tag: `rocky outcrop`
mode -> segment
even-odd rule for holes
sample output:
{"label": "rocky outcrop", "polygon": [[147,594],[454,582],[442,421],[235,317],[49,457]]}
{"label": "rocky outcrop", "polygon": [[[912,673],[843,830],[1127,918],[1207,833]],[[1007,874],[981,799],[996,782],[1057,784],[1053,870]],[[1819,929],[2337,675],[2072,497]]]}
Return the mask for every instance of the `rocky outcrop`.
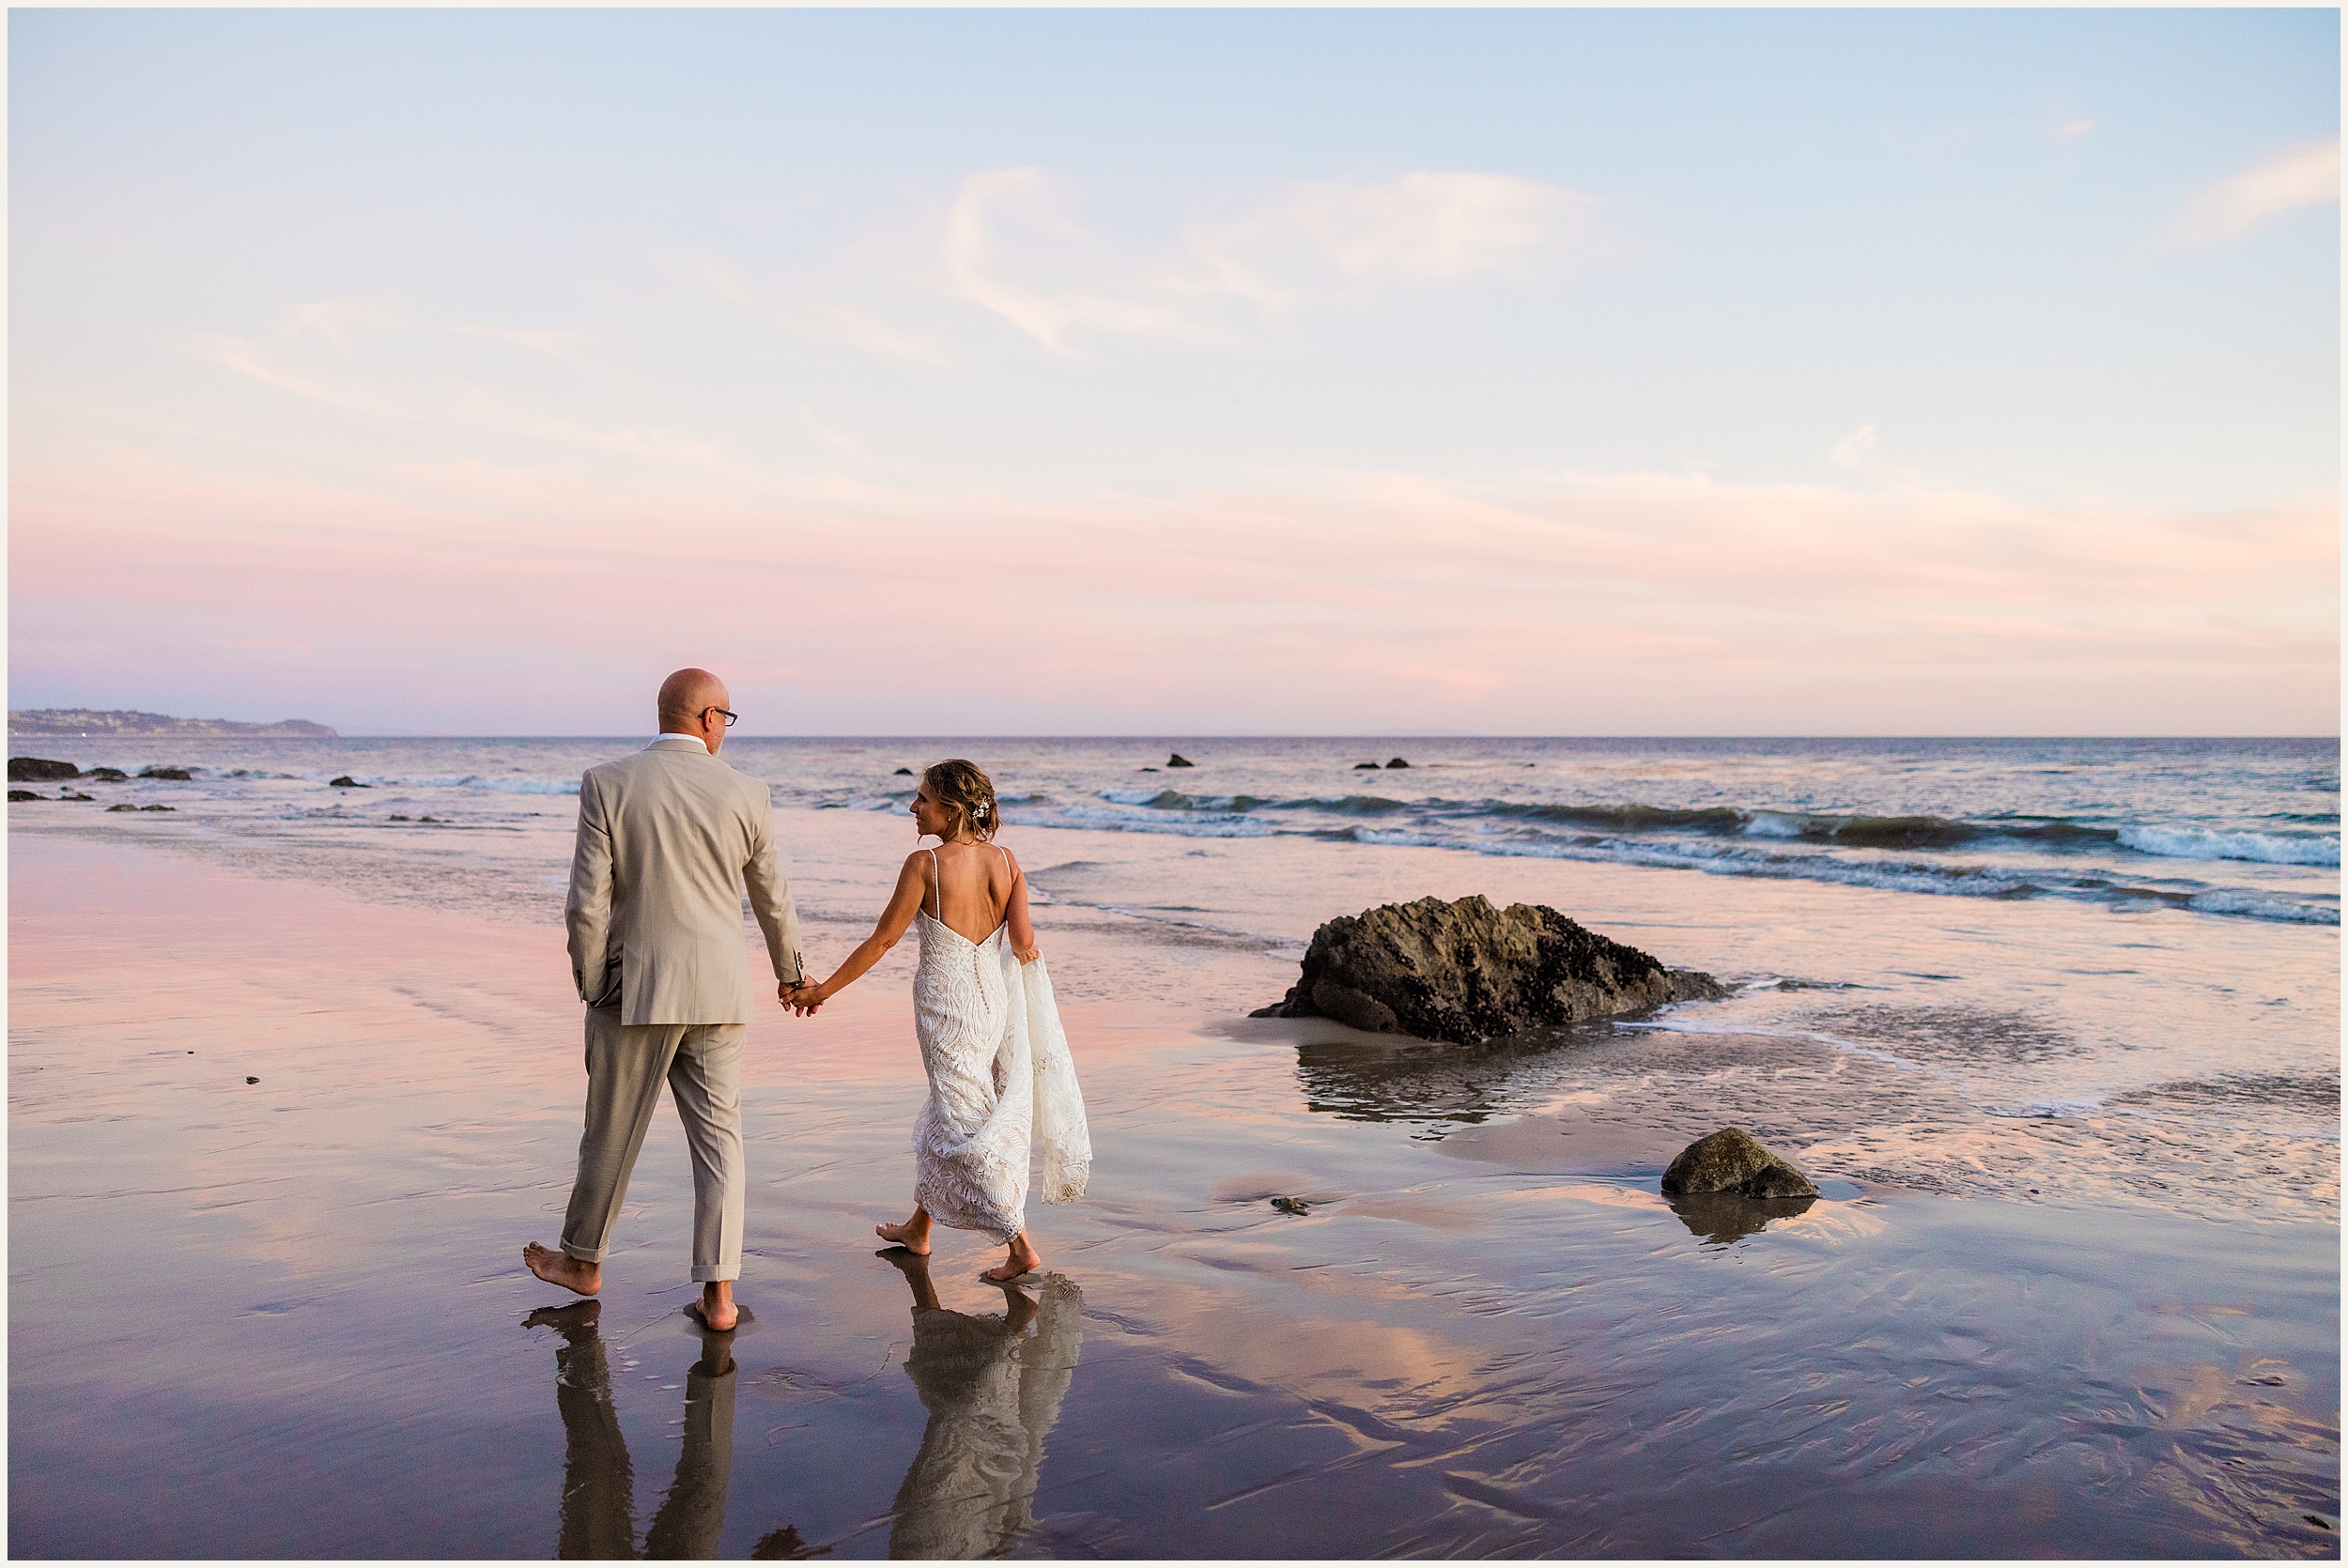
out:
{"label": "rocky outcrop", "polygon": [[1188,768],[1197,765],[1179,753],[1171,753],[1167,761],[1165,766],[1170,768]]}
{"label": "rocky outcrop", "polygon": [[8,799],[9,803],[44,800],[48,798],[36,792],[20,789],[12,789],[8,792]]}
{"label": "rocky outcrop", "polygon": [[1410,766],[1406,759],[1397,757],[1392,759],[1384,765],[1386,769],[1404,769]]}
{"label": "rocky outcrop", "polygon": [[1816,1187],[1798,1169],[1740,1129],[1730,1126],[1690,1145],[1674,1160],[1661,1177],[1661,1191],[1671,1195],[1732,1193],[1746,1198],[1783,1199],[1818,1196]]}
{"label": "rocky outcrop", "polygon": [[343,775],[329,781],[329,787],[344,789],[357,789],[372,787],[358,782],[348,775]]}
{"label": "rocky outcrop", "polygon": [[190,781],[193,776],[186,768],[150,766],[142,769],[138,776],[140,779],[172,781]]}
{"label": "rocky outcrop", "polygon": [[1500,911],[1480,895],[1447,903],[1432,898],[1334,919],[1319,928],[1303,961],[1301,977],[1281,1003],[1253,1014],[1258,1017],[1327,1017],[1359,1029],[1472,1045],[1531,1028],[1584,1022],[1645,1010],[1698,992],[1697,983],[1723,994],[1708,976],[1670,971],[1652,956],[1592,932],[1548,906],[1518,904]]}
{"label": "rocky outcrop", "polygon": [[54,781],[76,777],[81,770],[71,761],[54,761],[27,756],[20,756],[8,759],[8,780],[11,782]]}
{"label": "rocky outcrop", "polygon": [[88,770],[85,776],[96,781],[104,782],[126,782],[129,776],[122,770],[111,767],[102,766]]}
{"label": "rocky outcrop", "polygon": [[1366,761],[1353,764],[1353,771],[1378,771],[1381,765],[1374,761]]}

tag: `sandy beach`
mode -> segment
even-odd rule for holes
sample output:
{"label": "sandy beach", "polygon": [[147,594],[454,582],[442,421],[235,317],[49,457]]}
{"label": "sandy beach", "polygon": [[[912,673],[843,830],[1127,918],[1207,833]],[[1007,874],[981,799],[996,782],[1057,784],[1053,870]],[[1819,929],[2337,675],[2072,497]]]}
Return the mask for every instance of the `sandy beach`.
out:
{"label": "sandy beach", "polygon": [[[1292,976],[1294,956],[1199,932],[1187,945],[1095,907],[1041,908],[1101,1153],[1086,1201],[1030,1213],[1049,1272],[1013,1294],[979,1281],[991,1249],[950,1235],[924,1278],[874,1254],[869,1225],[904,1207],[907,1128],[921,1090],[899,954],[817,1019],[755,1024],[745,1070],[751,1168],[742,1331],[713,1348],[681,1314],[690,1197],[680,1133],[664,1108],[640,1165],[602,1301],[582,1309],[520,1270],[519,1242],[551,1237],[568,1185],[581,1089],[578,1010],[546,909],[401,898],[225,856],[179,826],[121,822],[10,835],[10,1548],[16,1556],[968,1555],[1316,1557],[1413,1555],[2335,1556],[2339,1517],[2337,1142],[2280,1167],[2252,1135],[2192,1145],[2207,1182],[2142,1119],[1995,1120],[1894,1067],[1782,1034],[1610,1029],[1470,1057],[1244,1013]],[[1733,1120],[1797,1152],[1827,1196],[1777,1218],[1668,1204],[1655,1178],[1682,1142]],[[815,950],[836,958],[904,846],[902,826],[873,816],[782,812]],[[1670,872],[1569,867],[1583,907],[1671,959],[1734,968],[1738,943],[1799,942],[1783,900],[1863,898],[1849,888],[1773,888],[1774,930],[1725,895],[1711,933],[1638,904]],[[1175,875],[1184,842],[1064,832],[1022,846],[1030,864],[1122,855]],[[1349,909],[1368,884],[1460,870],[1448,851],[1354,853],[1364,883],[1316,894]],[[1475,866],[1495,896],[1557,867]]]}

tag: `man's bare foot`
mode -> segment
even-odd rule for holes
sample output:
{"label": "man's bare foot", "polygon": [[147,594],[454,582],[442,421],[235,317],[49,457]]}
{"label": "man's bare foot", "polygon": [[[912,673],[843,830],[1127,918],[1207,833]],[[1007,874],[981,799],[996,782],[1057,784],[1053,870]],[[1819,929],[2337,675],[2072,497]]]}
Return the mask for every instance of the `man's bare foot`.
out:
{"label": "man's bare foot", "polygon": [[594,1296],[600,1290],[600,1265],[572,1258],[567,1254],[533,1242],[525,1245],[523,1254],[526,1267],[538,1278],[583,1296]]}
{"label": "man's bare foot", "polygon": [[1042,1260],[1024,1231],[1010,1244],[1007,1261],[998,1267],[983,1271],[981,1277],[990,1283],[1006,1284],[1040,1267]]}
{"label": "man's bare foot", "polygon": [[699,1300],[687,1304],[685,1311],[695,1317],[710,1331],[722,1333],[734,1330],[739,1323],[739,1308],[732,1299],[732,1282],[709,1282],[704,1284],[703,1294]]}
{"label": "man's bare foot", "polygon": [[926,1210],[917,1207],[914,1215],[905,1222],[898,1224],[883,1223],[875,1226],[875,1234],[884,1240],[902,1247],[917,1255],[927,1256],[931,1250],[930,1240],[932,1222]]}

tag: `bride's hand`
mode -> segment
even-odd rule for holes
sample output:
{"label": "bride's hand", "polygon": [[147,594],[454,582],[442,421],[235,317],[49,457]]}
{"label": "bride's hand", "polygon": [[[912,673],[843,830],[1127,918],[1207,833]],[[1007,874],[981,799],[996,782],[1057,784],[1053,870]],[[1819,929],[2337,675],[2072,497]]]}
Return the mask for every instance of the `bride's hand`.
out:
{"label": "bride's hand", "polygon": [[1041,956],[1040,945],[1022,947],[1013,946],[1014,955],[1023,966],[1036,961]]}

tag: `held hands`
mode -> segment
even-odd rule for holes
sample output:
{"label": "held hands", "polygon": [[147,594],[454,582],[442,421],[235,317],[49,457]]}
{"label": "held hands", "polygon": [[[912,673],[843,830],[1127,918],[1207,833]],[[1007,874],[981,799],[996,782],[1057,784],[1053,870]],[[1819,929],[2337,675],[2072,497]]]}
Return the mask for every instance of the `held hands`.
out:
{"label": "held hands", "polygon": [[780,1003],[800,1017],[813,1016],[826,997],[824,987],[818,982],[803,979],[797,982],[780,982],[778,987],[778,995]]}

